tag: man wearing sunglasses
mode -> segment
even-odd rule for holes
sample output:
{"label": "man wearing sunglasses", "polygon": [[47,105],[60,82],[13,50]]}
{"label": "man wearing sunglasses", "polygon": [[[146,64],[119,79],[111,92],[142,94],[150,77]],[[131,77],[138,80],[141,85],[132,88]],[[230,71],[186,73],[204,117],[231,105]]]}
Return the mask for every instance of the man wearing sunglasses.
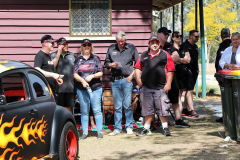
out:
{"label": "man wearing sunglasses", "polygon": [[[74,78],[73,76],[75,56],[74,53],[68,51],[68,43],[71,43],[64,38],[62,36],[59,40],[58,38],[57,44],[58,46],[62,45],[62,50],[57,62],[57,64],[55,67],[56,74],[57,73],[61,75],[64,75],[63,79],[64,83],[60,86],[56,86],[56,89],[58,93],[57,104],[63,106],[69,110],[71,113],[74,106],[74,99],[75,101],[74,94]],[[58,53],[58,51],[56,51],[51,54],[51,59],[54,60]]]}
{"label": "man wearing sunglasses", "polygon": [[[196,117],[200,116],[194,111],[193,104],[193,91],[198,75],[199,71],[198,62],[198,46],[195,44],[198,42],[199,38],[199,32],[196,30],[191,30],[189,33],[189,39],[184,42],[181,46],[180,48],[180,52],[185,52],[183,53],[189,52],[191,59],[189,64],[185,64],[185,65],[187,69],[185,73],[184,75],[183,73],[182,79],[179,79],[180,82],[181,80],[183,85],[178,86],[182,89],[186,89],[186,93],[185,97],[184,106],[182,112],[182,116]],[[190,111],[189,112],[187,107],[189,107]]]}
{"label": "man wearing sunglasses", "polygon": [[122,118],[122,107],[124,107],[125,115],[126,119],[126,123],[125,125],[127,132],[128,136],[133,134],[133,128],[132,124],[133,118],[133,114],[131,104],[132,90],[133,86],[132,81],[134,73],[133,66],[133,61],[137,62],[139,56],[138,52],[136,48],[133,44],[127,43],[126,44],[127,38],[126,33],[122,31],[120,31],[116,34],[116,38],[117,44],[113,44],[109,47],[105,60],[105,65],[107,69],[111,68],[112,84],[112,92],[114,103],[114,109],[115,107],[114,115],[115,127],[114,131],[108,135],[113,136],[119,134],[122,130],[122,126],[121,122]]}
{"label": "man wearing sunglasses", "polygon": [[[171,85],[171,89],[168,93],[168,95],[169,99],[172,104],[172,107],[174,111],[176,119],[175,122],[175,127],[184,128],[191,127],[181,119],[181,113],[179,109],[179,103],[178,105],[179,99],[179,88],[177,80],[176,75],[174,75],[173,78]],[[168,43],[167,41],[171,32],[171,30],[169,30],[165,27],[161,27],[158,31],[158,36],[160,41],[160,45],[162,49],[168,52],[171,56],[175,65],[178,64],[182,63],[184,60],[184,58],[180,58],[178,52],[177,53],[177,49],[174,48],[172,44]]]}
{"label": "man wearing sunglasses", "polygon": [[57,65],[59,57],[62,51],[62,45],[58,47],[58,52],[55,58],[53,59],[51,59],[50,54],[54,47],[54,43],[58,40],[54,40],[51,35],[44,35],[41,39],[42,48],[36,55],[34,61],[34,68],[42,72],[48,81],[52,90],[54,95],[55,95],[56,82],[59,84],[57,85],[62,85],[63,83],[63,81],[58,73],[54,73],[54,67]]}

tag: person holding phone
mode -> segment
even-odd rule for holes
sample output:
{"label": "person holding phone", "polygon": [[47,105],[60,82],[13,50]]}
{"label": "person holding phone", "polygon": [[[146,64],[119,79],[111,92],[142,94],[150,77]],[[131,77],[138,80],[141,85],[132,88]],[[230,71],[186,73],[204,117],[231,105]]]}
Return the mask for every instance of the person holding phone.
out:
{"label": "person holding phone", "polygon": [[[74,53],[68,51],[68,46],[69,40],[68,42],[64,37],[58,39],[57,44],[58,46],[62,45],[63,46],[61,55],[60,56],[57,64],[55,67],[56,72],[61,76],[64,82],[61,86],[56,86],[57,94],[58,92],[57,104],[62,106],[66,108],[72,113],[72,109],[75,105],[74,92],[74,79],[73,75],[74,67],[75,56]],[[53,59],[56,57],[57,53],[57,51],[51,54],[51,58]]]}
{"label": "person holding phone", "polygon": [[97,127],[98,139],[102,139],[103,138],[102,129],[103,118],[102,117],[101,104],[102,92],[103,92],[101,83],[100,78],[103,74],[103,69],[100,60],[98,56],[94,55],[93,48],[92,44],[89,39],[84,39],[80,48],[81,56],[76,59],[75,62],[74,73],[74,77],[77,81],[76,85],[77,89],[77,93],[80,104],[81,118],[81,123],[83,131],[83,134],[80,140],[84,140],[87,139],[88,135],[88,128],[89,116],[90,106],[92,107]]}

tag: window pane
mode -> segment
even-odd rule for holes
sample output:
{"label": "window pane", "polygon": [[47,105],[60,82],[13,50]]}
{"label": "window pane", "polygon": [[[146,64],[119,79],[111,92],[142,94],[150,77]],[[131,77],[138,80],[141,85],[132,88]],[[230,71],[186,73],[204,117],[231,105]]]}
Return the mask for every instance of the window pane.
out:
{"label": "window pane", "polygon": [[22,74],[17,73],[19,74],[12,74],[6,75],[2,77],[1,78],[0,83],[1,87],[1,95],[5,95],[7,103],[15,102],[18,101],[22,101],[26,100],[26,93],[24,85]]}
{"label": "window pane", "polygon": [[47,86],[42,79],[37,76],[37,75],[29,73],[28,75],[31,82],[31,86],[33,93],[34,98],[45,96],[50,96],[50,94],[49,90]]}
{"label": "window pane", "polygon": [[109,0],[94,0],[90,1],[84,0],[72,0],[71,3],[71,35],[80,35],[78,36],[85,35],[91,35],[95,36],[104,35],[110,35],[111,30],[110,29],[110,17],[109,4]]}

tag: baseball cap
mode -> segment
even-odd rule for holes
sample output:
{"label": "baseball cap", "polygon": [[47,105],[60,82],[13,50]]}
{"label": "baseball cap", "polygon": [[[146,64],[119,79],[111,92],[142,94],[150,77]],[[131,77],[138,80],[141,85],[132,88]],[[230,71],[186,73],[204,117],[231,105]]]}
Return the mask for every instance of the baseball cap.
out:
{"label": "baseball cap", "polygon": [[153,35],[153,37],[152,35],[149,39],[149,42],[155,40],[159,41],[159,40],[158,36]]}
{"label": "baseball cap", "polygon": [[64,38],[62,37],[58,39],[57,42],[58,45],[68,43],[70,43],[70,41],[68,41]]}
{"label": "baseball cap", "polygon": [[58,40],[53,39],[51,35],[44,35],[41,39],[41,43],[48,42],[56,42]]}
{"label": "baseball cap", "polygon": [[89,39],[88,39],[83,39],[82,45],[88,43],[92,44],[91,43]]}
{"label": "baseball cap", "polygon": [[168,30],[166,27],[162,27],[158,29],[158,33],[167,33],[165,32],[171,33],[171,30]]}
{"label": "baseball cap", "polygon": [[229,28],[223,28],[221,31],[221,37],[230,37],[230,32]]}

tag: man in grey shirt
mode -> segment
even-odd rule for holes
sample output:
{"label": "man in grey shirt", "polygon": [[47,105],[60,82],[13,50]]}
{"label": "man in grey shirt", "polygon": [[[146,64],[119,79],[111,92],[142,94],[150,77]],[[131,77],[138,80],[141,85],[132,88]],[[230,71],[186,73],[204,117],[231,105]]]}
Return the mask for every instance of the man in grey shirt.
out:
{"label": "man in grey shirt", "polygon": [[105,65],[109,70],[111,67],[112,85],[112,92],[114,103],[115,113],[114,111],[115,130],[108,135],[113,136],[119,134],[122,130],[121,119],[122,121],[122,105],[124,108],[126,120],[126,124],[125,125],[127,132],[128,136],[133,134],[133,128],[132,124],[133,118],[133,114],[131,104],[132,91],[133,83],[132,85],[133,73],[133,61],[137,62],[139,56],[138,52],[136,48],[133,44],[127,43],[126,44],[127,38],[127,37],[125,33],[126,32],[120,31],[116,34],[116,38],[117,44],[112,44],[109,48],[106,57],[105,61]]}

